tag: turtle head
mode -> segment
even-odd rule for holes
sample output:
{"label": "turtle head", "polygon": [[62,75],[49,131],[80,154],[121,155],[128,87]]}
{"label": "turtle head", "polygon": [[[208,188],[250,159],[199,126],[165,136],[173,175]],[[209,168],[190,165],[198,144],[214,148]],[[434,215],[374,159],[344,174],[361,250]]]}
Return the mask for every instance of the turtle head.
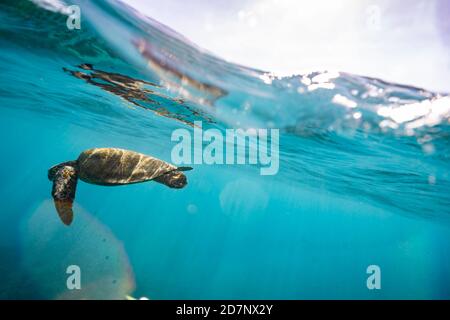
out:
{"label": "turtle head", "polygon": [[175,170],[162,175],[154,180],[158,182],[166,185],[171,188],[177,188],[177,189],[185,187],[187,184],[187,179],[185,175],[180,171]]}

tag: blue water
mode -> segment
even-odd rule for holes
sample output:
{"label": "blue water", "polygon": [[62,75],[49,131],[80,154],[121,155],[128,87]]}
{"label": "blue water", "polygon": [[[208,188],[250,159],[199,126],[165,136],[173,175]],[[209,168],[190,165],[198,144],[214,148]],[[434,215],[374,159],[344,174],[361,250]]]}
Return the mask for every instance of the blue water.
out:
{"label": "blue water", "polygon": [[[0,3],[0,147],[2,151],[0,165],[0,298],[67,299],[89,298],[122,299],[128,296],[156,299],[345,299],[450,299],[450,99],[446,95],[350,74],[321,71],[284,78],[225,62],[200,49],[178,34],[116,2],[76,1],[82,9],[82,29],[67,30],[64,9],[53,6],[42,7],[28,1],[5,0]],[[187,172],[188,185],[179,191],[156,183],[104,187],[78,182],[74,224],[67,228],[60,221],[53,206],[47,170],[51,165],[76,158],[81,151],[95,147],[118,147],[142,152],[171,162],[172,132],[179,127],[193,131],[193,121],[203,121],[203,128],[279,128],[280,170],[275,176],[261,176],[256,165],[193,165],[194,170]],[[66,289],[66,267],[77,264],[81,270],[82,290]],[[367,290],[367,266],[378,265],[381,270],[381,290]],[[93,64],[91,70],[80,65]]]}

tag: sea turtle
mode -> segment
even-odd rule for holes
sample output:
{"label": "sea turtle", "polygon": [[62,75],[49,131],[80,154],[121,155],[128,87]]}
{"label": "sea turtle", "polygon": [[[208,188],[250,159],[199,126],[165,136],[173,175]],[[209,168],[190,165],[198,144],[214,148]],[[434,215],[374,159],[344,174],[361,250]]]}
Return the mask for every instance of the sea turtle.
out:
{"label": "sea turtle", "polygon": [[143,182],[151,180],[164,184],[172,188],[183,188],[187,183],[186,176],[181,172],[193,169],[189,167],[178,167],[158,159],[137,152],[115,148],[95,148],[84,151],[80,154],[77,160],[65,162],[59,164],[52,167],[48,171],[48,179],[53,182],[52,194],[57,212],[63,223],[69,226],[73,219],[72,203],[75,197],[76,186],[79,179],[88,183],[107,186],[111,186],[129,184]]}

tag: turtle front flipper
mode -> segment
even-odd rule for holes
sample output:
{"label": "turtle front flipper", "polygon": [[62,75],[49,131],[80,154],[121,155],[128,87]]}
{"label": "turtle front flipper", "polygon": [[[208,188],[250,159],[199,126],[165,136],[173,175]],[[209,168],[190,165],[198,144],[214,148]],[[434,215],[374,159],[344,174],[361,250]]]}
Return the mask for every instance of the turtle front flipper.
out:
{"label": "turtle front flipper", "polygon": [[53,181],[56,173],[59,169],[65,166],[71,166],[76,167],[77,163],[76,161],[68,161],[56,165],[52,167],[48,170],[48,179],[51,181]]}
{"label": "turtle front flipper", "polygon": [[60,218],[65,225],[71,225],[73,218],[73,214],[72,207],[75,196],[76,189],[78,177],[77,171],[75,167],[70,165],[63,165],[58,168],[54,174],[53,179],[53,183],[52,194],[54,201],[56,209]]}

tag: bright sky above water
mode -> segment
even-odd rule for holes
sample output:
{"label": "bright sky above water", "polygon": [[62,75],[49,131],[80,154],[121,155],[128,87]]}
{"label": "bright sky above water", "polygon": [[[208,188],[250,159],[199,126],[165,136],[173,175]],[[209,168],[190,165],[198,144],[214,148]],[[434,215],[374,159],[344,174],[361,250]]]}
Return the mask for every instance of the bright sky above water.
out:
{"label": "bright sky above water", "polygon": [[390,81],[413,85],[432,90],[450,92],[450,1],[446,0],[239,0],[193,0],[189,1],[179,0],[122,0],[145,14],[163,23],[187,37],[201,47],[227,60],[252,67],[285,75],[293,74],[306,70],[317,70],[330,69],[377,77]]}

